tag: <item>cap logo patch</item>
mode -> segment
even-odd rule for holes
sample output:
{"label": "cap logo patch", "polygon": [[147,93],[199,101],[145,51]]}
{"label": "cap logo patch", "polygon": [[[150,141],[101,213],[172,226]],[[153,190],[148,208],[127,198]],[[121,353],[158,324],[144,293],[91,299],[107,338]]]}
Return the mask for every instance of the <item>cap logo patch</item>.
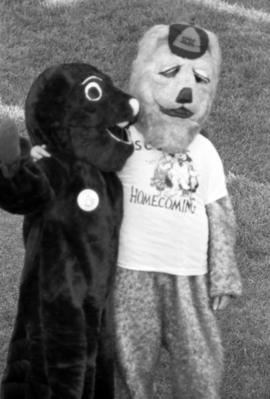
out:
{"label": "cap logo patch", "polygon": [[206,51],[208,47],[208,36],[206,32],[200,28],[193,26],[185,24],[175,24],[170,26],[169,32],[169,36],[168,41],[170,49],[173,53],[181,57],[185,58],[194,59],[198,58],[203,55]]}

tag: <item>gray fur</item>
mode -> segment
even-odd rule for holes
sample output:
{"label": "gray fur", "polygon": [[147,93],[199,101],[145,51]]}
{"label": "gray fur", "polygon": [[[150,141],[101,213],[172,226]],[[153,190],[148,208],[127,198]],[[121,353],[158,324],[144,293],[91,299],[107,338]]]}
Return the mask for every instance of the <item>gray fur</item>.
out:
{"label": "gray fur", "polygon": [[209,270],[209,293],[211,297],[226,295],[237,296],[241,294],[242,290],[241,279],[237,266],[234,252],[236,232],[236,225],[235,218],[230,198],[227,196],[207,205],[206,207],[209,223],[209,250],[208,254],[209,258],[208,264]]}
{"label": "gray fur", "polygon": [[221,383],[223,368],[223,351],[216,319],[210,306],[205,276],[178,276],[161,273],[136,271],[118,268],[114,302],[115,306],[117,371],[116,388],[116,399],[152,399],[154,395],[154,376],[162,345],[168,350],[172,368],[172,379],[171,383],[173,398],[190,399],[220,399],[219,390]]}

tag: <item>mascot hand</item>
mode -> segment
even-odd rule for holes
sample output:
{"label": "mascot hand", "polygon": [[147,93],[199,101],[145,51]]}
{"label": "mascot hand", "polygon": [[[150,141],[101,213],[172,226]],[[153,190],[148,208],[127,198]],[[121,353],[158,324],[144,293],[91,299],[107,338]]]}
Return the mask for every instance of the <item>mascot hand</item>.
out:
{"label": "mascot hand", "polygon": [[13,120],[6,118],[0,124],[0,167],[5,178],[12,177],[16,172],[17,168],[19,164],[20,156],[20,142],[17,128]]}
{"label": "mascot hand", "polygon": [[42,145],[40,146],[36,146],[32,147],[31,152],[31,156],[34,161],[35,162],[45,157],[49,157],[51,156],[46,150],[46,145]]}
{"label": "mascot hand", "polygon": [[218,310],[222,310],[226,308],[230,302],[232,298],[230,295],[223,295],[221,296],[217,296],[213,298],[212,307],[214,311]]}

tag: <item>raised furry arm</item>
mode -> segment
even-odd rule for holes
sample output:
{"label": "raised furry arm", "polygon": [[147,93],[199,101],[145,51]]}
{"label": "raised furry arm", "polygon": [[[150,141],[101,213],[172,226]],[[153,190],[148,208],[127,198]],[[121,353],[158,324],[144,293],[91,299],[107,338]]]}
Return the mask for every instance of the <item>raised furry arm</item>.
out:
{"label": "raised furry arm", "polygon": [[1,164],[0,167],[0,208],[1,208],[10,213],[26,215],[30,213],[42,210],[54,197],[54,192],[47,177],[41,168],[37,164],[33,162],[30,156],[30,147],[25,138],[20,140],[21,154],[20,159],[8,169],[12,171],[12,175],[7,177],[5,175],[1,170]]}
{"label": "raised furry arm", "polygon": [[0,122],[0,207],[7,211],[12,213],[23,214],[39,211],[50,202],[54,195],[53,190],[47,177],[41,168],[34,163],[30,156],[30,144],[28,140],[19,136],[17,128],[13,120],[7,118]]}

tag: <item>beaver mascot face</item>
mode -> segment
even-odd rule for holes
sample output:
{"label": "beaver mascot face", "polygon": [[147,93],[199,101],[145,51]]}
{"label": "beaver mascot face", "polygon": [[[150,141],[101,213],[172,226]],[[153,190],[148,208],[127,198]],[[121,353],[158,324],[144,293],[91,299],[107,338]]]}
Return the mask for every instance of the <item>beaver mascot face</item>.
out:
{"label": "beaver mascot face", "polygon": [[192,25],[182,24],[175,24],[170,26],[162,25],[157,25],[153,27],[145,34],[140,42],[137,57],[133,64],[130,82],[131,93],[139,99],[141,105],[140,116],[138,124],[145,138],[146,143],[170,153],[180,152],[186,149],[194,137],[200,130],[210,111],[215,94],[218,80],[221,58],[219,45],[216,36],[211,32]]}

